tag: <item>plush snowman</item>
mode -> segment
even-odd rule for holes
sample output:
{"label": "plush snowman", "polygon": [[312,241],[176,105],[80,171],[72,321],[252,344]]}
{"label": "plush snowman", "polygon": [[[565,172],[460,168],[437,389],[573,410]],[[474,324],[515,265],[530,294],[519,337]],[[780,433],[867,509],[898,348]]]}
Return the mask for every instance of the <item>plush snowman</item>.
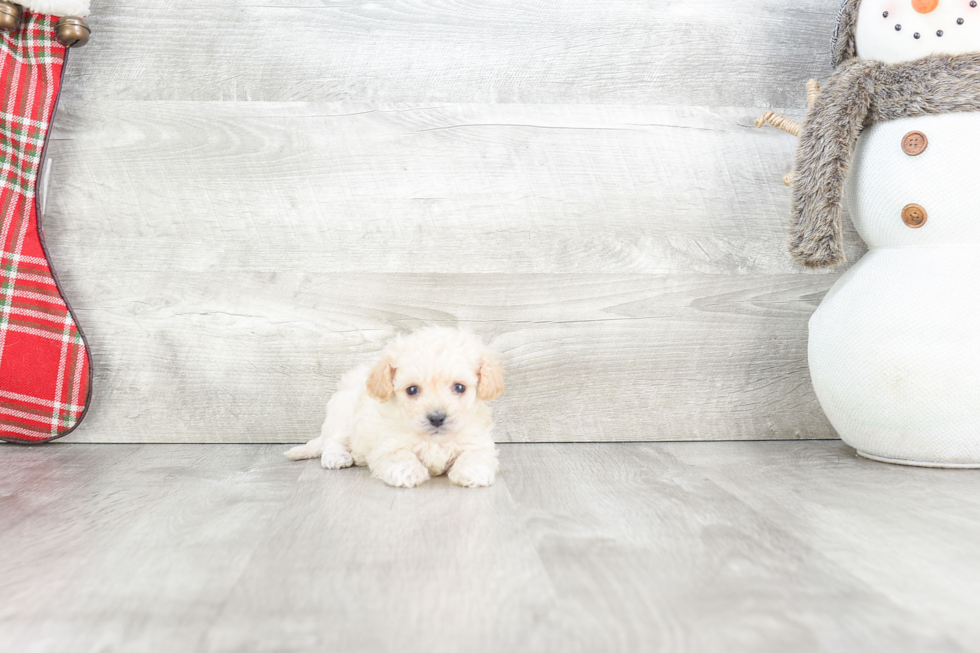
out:
{"label": "plush snowman", "polygon": [[880,461],[924,466],[980,467],[980,205],[975,184],[980,175],[980,10],[975,0],[845,0],[832,49],[836,71],[817,96],[802,127],[793,183],[794,214],[791,250],[798,260],[809,267],[829,267],[843,262],[841,204],[846,201],[856,228],[870,251],[836,282],[810,321],[809,360],[812,381],[822,407],[841,437],[863,456]]}

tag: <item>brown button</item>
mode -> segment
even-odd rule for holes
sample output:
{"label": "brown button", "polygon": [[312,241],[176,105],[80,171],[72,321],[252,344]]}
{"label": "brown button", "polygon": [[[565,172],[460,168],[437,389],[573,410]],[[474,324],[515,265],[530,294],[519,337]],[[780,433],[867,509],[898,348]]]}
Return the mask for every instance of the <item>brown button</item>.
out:
{"label": "brown button", "polygon": [[928,148],[928,140],[924,133],[917,131],[912,131],[905,135],[902,142],[902,148],[905,153],[910,156],[917,156],[923,153]]}
{"label": "brown button", "polygon": [[921,206],[917,204],[909,204],[902,210],[902,218],[905,224],[911,228],[917,229],[925,225],[928,219],[928,215],[925,209]]}

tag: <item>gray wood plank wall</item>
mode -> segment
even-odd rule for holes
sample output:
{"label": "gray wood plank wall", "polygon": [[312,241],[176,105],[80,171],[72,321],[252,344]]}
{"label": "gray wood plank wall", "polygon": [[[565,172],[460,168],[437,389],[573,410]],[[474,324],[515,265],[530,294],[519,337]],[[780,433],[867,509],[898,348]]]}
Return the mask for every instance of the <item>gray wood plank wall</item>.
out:
{"label": "gray wood plank wall", "polygon": [[[805,80],[829,74],[828,49],[837,0],[603,0],[215,0],[204,2],[95,1],[92,44],[72,55],[49,155],[53,161],[45,221],[47,241],[62,283],[92,345],[97,373],[94,406],[72,440],[86,442],[294,442],[316,434],[330,388],[342,371],[375,352],[392,333],[426,324],[462,324],[484,334],[506,356],[510,384],[496,412],[500,441],[702,440],[835,437],[813,394],[806,367],[806,321],[837,275],[807,272],[794,265],[783,247],[790,199],[780,179],[790,165],[796,141],[779,131],[754,129],[753,119],[766,107],[802,114]],[[849,257],[856,260],[864,247],[851,232]]]}

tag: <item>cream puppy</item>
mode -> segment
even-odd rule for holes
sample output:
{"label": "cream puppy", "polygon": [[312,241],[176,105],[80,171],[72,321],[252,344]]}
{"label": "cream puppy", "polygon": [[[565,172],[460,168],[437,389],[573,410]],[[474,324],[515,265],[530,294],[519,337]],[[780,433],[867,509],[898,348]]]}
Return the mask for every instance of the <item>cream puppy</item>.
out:
{"label": "cream puppy", "polygon": [[394,338],[377,360],[345,373],[327,406],[327,414],[319,437],[285,452],[288,459],[299,460],[320,457],[323,469],[341,469],[353,465],[368,466],[374,476],[394,487],[417,487],[434,475],[447,474],[452,483],[470,488],[492,485],[498,468],[497,451],[491,435],[492,423],[488,402],[503,393],[503,372],[497,357],[477,336],[465,330],[431,327]]}

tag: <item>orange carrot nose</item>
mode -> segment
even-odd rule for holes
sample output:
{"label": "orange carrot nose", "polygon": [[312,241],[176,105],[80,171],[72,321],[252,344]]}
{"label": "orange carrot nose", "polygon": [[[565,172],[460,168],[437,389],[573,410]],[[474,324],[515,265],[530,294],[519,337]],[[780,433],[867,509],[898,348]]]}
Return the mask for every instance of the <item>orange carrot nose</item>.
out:
{"label": "orange carrot nose", "polygon": [[912,0],[912,5],[915,10],[920,13],[925,14],[932,12],[938,7],[939,0]]}

